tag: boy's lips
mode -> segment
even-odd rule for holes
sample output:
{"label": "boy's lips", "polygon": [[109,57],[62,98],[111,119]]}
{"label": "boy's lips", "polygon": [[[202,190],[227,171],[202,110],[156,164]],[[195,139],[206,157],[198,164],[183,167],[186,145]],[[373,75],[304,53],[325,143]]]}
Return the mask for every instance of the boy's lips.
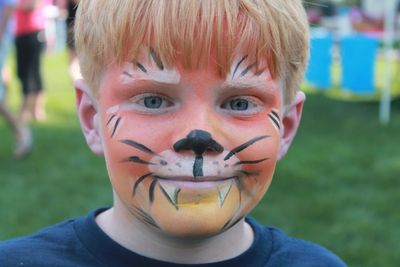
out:
{"label": "boy's lips", "polygon": [[233,175],[228,177],[212,176],[202,176],[198,177],[188,176],[162,176],[155,174],[154,177],[160,180],[174,181],[179,182],[191,182],[195,183],[210,182],[219,182],[227,180],[236,178],[238,177],[237,175]]}
{"label": "boy's lips", "polygon": [[219,177],[202,177],[199,179],[193,179],[193,177],[157,177],[161,189],[164,194],[171,203],[176,207],[180,207],[179,198],[179,194],[183,191],[188,192],[193,191],[193,194],[197,194],[203,192],[204,194],[208,194],[212,192],[216,193],[218,197],[218,206],[222,207],[224,202],[232,187],[234,180],[238,177],[229,177],[225,178]]}

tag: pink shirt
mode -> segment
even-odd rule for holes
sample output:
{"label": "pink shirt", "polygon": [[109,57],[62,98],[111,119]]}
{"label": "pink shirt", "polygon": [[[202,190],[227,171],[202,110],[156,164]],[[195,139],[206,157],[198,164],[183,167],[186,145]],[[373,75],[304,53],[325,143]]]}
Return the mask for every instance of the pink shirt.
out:
{"label": "pink shirt", "polygon": [[[16,9],[15,16],[15,35],[17,36],[37,31],[44,30],[46,23],[46,18],[44,14],[44,7],[52,2],[49,0],[41,0],[41,3],[39,7],[32,11],[25,11],[19,8]],[[19,0],[19,4],[23,4],[26,0]]]}

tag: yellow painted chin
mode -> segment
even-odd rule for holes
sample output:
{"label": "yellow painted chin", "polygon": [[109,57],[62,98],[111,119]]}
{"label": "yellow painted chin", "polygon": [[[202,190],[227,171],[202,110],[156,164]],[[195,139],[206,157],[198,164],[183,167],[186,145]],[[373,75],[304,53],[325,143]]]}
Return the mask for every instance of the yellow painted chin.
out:
{"label": "yellow painted chin", "polygon": [[240,193],[236,186],[232,187],[221,205],[218,189],[182,189],[179,194],[176,200],[176,205],[171,203],[161,190],[155,190],[155,199],[150,211],[152,216],[161,230],[168,234],[175,236],[208,236],[216,234],[224,230],[225,224],[230,220],[236,220],[242,210],[240,206]]}

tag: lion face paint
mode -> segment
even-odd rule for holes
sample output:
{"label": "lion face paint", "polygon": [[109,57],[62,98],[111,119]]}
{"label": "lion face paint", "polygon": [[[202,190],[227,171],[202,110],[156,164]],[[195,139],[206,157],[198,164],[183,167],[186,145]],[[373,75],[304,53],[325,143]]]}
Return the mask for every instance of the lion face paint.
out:
{"label": "lion face paint", "polygon": [[232,66],[229,74],[223,79],[217,75],[217,67],[213,65],[193,70],[184,69],[179,61],[173,69],[166,69],[154,51],[150,50],[149,56],[139,62],[126,63],[122,66],[112,65],[108,68],[101,83],[98,100],[100,117],[100,126],[108,172],[116,194],[130,215],[137,218],[149,226],[175,236],[207,236],[219,233],[229,228],[245,216],[260,201],[270,184],[276,164],[279,147],[281,122],[280,115],[281,98],[278,82],[272,79],[267,69],[258,71],[246,56],[238,58]]}

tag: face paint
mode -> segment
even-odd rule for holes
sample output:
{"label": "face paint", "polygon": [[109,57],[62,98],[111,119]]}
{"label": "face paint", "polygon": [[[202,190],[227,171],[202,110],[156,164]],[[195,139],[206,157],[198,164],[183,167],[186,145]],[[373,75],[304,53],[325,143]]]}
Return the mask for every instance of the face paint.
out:
{"label": "face paint", "polygon": [[248,61],[246,56],[242,57],[233,64],[225,80],[217,75],[217,66],[212,65],[196,70],[186,70],[178,61],[175,68],[171,70],[166,69],[155,52],[151,50],[147,60],[142,59],[137,63],[127,63],[120,67],[113,65],[108,68],[100,87],[99,102],[99,109],[104,150],[109,176],[116,194],[123,204],[126,214],[139,219],[144,223],[174,236],[207,236],[219,233],[232,226],[247,214],[260,200],[270,184],[277,160],[280,137],[280,120],[279,116],[281,95],[277,81],[272,80],[267,69],[256,71],[255,64]]}
{"label": "face paint", "polygon": [[140,61],[133,63],[124,63],[122,69],[121,82],[130,84],[129,83],[140,80],[147,80],[155,82],[159,82],[171,84],[175,84],[179,83],[180,79],[179,72],[175,69],[165,69],[164,66],[155,52],[151,49],[148,57],[141,57]]}
{"label": "face paint", "polygon": [[268,115],[270,119],[275,126],[278,131],[279,133],[281,129],[281,127],[280,118],[278,114],[278,111],[276,110],[271,110],[271,111]]}

